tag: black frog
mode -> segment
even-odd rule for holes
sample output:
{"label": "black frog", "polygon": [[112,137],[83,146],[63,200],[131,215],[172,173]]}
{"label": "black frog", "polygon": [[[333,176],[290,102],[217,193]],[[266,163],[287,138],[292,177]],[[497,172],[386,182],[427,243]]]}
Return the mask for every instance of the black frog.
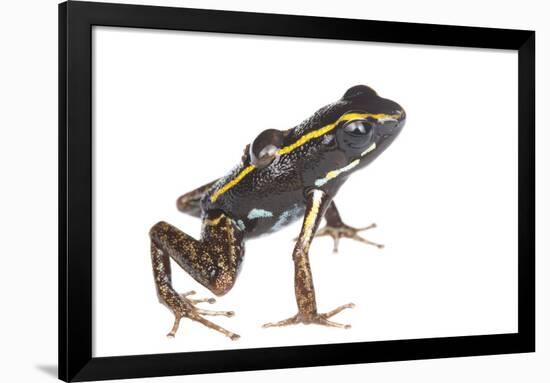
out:
{"label": "black frog", "polygon": [[[159,300],[175,314],[175,323],[168,336],[174,336],[183,317],[197,321],[234,339],[239,336],[206,319],[206,315],[233,316],[233,311],[216,311],[200,309],[195,304],[202,302],[214,303],[214,299],[191,299],[192,292],[178,294],[171,285],[171,258],[197,281],[220,297],[228,292],[235,283],[244,254],[245,240],[275,231],[303,217],[303,222],[293,253],[295,272],[295,291],[298,313],[288,319],[264,325],[264,327],[281,326],[300,323],[346,328],[350,326],[333,322],[328,319],[346,308],[354,307],[350,302],[327,313],[318,313],[308,254],[310,244],[314,236],[329,235],[334,239],[334,251],[337,251],[339,238],[350,238],[379,247],[383,247],[360,236],[357,232],[375,227],[374,223],[364,228],[354,228],[343,223],[334,202],[335,195],[350,175],[366,166],[381,154],[396,138],[407,120],[404,109],[394,101],[381,97],[370,87],[359,85],[347,90],[341,99],[322,108],[296,127],[284,131],[269,129],[262,132],[245,149],[240,162],[229,174],[177,198],[178,210],[202,219],[202,229],[200,241],[195,239],[168,223],[160,222],[153,226],[150,232],[153,269]],[[326,225],[317,231],[322,217],[326,219]]]}

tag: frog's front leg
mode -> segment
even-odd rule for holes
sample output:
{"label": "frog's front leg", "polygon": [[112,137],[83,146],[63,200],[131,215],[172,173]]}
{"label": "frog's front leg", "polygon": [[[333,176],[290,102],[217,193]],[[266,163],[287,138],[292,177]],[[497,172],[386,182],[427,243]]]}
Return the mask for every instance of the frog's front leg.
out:
{"label": "frog's front leg", "polygon": [[231,289],[235,282],[244,254],[243,234],[228,216],[218,211],[207,213],[203,223],[201,240],[198,241],[175,227],[165,222],[159,222],[150,229],[152,265],[157,292],[160,302],[167,306],[175,316],[175,321],[173,327],[168,336],[174,336],[178,328],[181,318],[185,317],[201,323],[206,326],[220,332],[234,340],[238,339],[239,335],[229,331],[204,318],[204,315],[217,315],[232,316],[234,312],[205,310],[195,307],[197,303],[206,302],[213,303],[213,299],[194,300],[187,297],[193,293],[179,294],[172,288],[170,257],[197,281],[217,295],[222,295]]}
{"label": "frog's front leg", "polygon": [[313,190],[308,195],[307,204],[301,231],[293,252],[293,256],[295,271],[295,294],[299,313],[283,321],[268,323],[262,327],[283,326],[300,323],[309,324],[313,323],[328,326],[344,328],[348,328],[351,326],[337,323],[327,320],[344,309],[354,307],[353,303],[342,305],[326,313],[321,314],[317,312],[317,308],[312,276],[309,260],[309,247],[325,211],[330,202],[330,197],[324,192],[320,190]]}
{"label": "frog's front leg", "polygon": [[347,225],[343,222],[333,200],[331,202],[326,211],[324,216],[327,224],[316,232],[316,237],[323,236],[331,236],[334,242],[333,251],[338,253],[338,246],[340,238],[348,238],[367,244],[375,246],[382,249],[384,245],[373,242],[359,235],[359,232],[371,229],[376,227],[375,222],[365,227],[359,228],[355,228]]}

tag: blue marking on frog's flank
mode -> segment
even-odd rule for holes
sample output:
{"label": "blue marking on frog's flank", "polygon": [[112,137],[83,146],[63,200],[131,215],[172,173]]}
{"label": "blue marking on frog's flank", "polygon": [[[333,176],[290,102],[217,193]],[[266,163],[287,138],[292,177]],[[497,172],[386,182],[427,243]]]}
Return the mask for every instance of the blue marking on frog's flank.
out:
{"label": "blue marking on frog's flank", "polygon": [[262,209],[253,208],[248,214],[247,218],[251,220],[253,219],[260,218],[272,217],[273,215],[274,214],[270,211],[269,211]]}
{"label": "blue marking on frog's flank", "polygon": [[243,221],[239,219],[236,223],[238,227],[241,231],[244,231],[245,230],[245,226]]}
{"label": "blue marking on frog's flank", "polygon": [[273,232],[277,231],[291,222],[299,217],[303,213],[303,209],[296,203],[293,207],[285,211],[280,215],[270,231]]}

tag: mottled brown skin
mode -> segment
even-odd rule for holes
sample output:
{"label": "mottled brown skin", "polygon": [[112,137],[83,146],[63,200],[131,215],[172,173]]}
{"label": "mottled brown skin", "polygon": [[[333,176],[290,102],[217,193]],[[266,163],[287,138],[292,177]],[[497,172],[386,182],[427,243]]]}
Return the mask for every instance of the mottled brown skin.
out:
{"label": "mottled brown skin", "polygon": [[[244,253],[243,234],[223,212],[209,212],[203,222],[201,241],[197,241],[177,228],[165,222],[159,222],[150,230],[152,264],[159,300],[172,310],[176,318],[174,326],[168,336],[175,336],[181,317],[185,317],[197,321],[226,335],[233,339],[238,339],[238,335],[230,332],[205,319],[201,315],[216,315],[233,316],[233,311],[209,311],[196,308],[193,301],[177,293],[172,287],[171,276],[170,257],[197,281],[208,288],[216,295],[222,295],[231,289],[235,281]],[[213,304],[215,300],[203,300]]]}
{"label": "mottled brown skin", "polygon": [[[248,239],[273,232],[303,216],[302,227],[293,252],[295,275],[295,292],[298,314],[278,322],[268,323],[263,327],[282,326],[299,323],[346,328],[350,327],[327,320],[344,309],[354,307],[350,302],[326,313],[318,313],[308,252],[312,239],[316,236],[327,235],[333,238],[335,252],[340,238],[350,238],[364,243],[383,247],[358,235],[359,231],[374,228],[374,224],[357,229],[343,223],[332,199],[350,174],[370,163],[388,147],[401,130],[405,122],[405,111],[397,103],[380,97],[370,88],[360,85],[349,89],[340,100],[321,109],[299,125],[285,131],[265,130],[245,149],[240,164],[224,177],[209,183],[178,198],[177,206],[180,211],[203,219],[200,241],[195,239],[168,223],[159,222],[150,229],[152,266],[159,300],[175,314],[175,323],[168,336],[174,336],[183,317],[199,322],[233,339],[239,336],[205,319],[206,315],[232,316],[234,312],[205,310],[197,307],[200,302],[214,303],[213,299],[189,299],[194,292],[179,294],[172,288],[170,257],[197,281],[218,296],[224,295],[234,286],[244,254],[244,243]],[[326,220],[326,226],[317,231],[323,216]]]}

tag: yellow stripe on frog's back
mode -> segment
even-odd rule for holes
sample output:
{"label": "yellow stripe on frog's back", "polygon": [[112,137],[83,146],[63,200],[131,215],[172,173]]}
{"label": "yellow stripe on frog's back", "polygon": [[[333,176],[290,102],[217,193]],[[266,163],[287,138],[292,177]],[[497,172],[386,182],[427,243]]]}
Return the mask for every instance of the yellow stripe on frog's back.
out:
{"label": "yellow stripe on frog's back", "polygon": [[384,117],[389,115],[383,114],[357,113],[347,113],[342,116],[335,122],[324,126],[318,129],[303,135],[298,140],[291,144],[278,150],[277,153],[279,155],[283,155],[289,153],[299,147],[303,145],[313,139],[318,138],[329,132],[335,128],[339,123],[351,120],[358,119],[362,119],[370,117],[376,118],[376,119]]}
{"label": "yellow stripe on frog's back", "polygon": [[[357,113],[353,112],[351,113],[347,113],[341,116],[337,121],[305,134],[293,143],[278,150],[276,154],[280,156],[291,152],[315,138],[319,138],[334,129],[339,123],[352,120],[369,118],[369,117],[377,119],[384,118],[398,118],[398,115],[390,115],[382,113],[375,114],[369,113]],[[249,165],[240,172],[235,177],[230,180],[214,193],[210,198],[211,202],[215,202],[220,196],[236,185],[248,174],[255,169],[255,165]]]}
{"label": "yellow stripe on frog's back", "polygon": [[235,177],[225,184],[219,189],[214,193],[212,195],[210,198],[211,202],[212,202],[216,201],[218,197],[233,187],[241,181],[246,175],[252,171],[255,167],[254,165],[250,165],[244,169]]}

